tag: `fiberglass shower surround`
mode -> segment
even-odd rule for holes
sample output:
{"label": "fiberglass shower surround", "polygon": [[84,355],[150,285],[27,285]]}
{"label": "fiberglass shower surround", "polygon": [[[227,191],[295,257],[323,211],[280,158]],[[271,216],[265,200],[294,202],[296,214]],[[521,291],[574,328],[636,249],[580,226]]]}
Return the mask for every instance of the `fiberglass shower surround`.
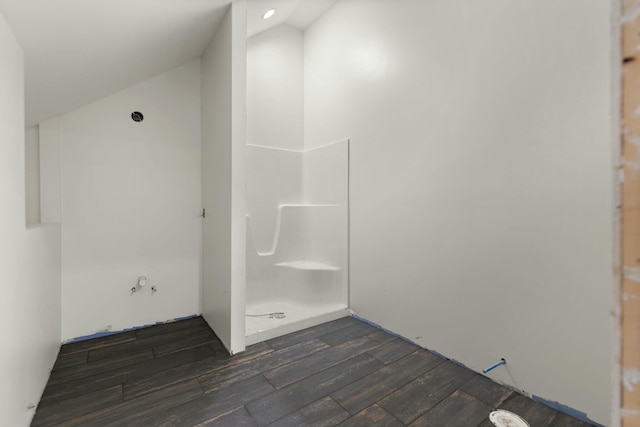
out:
{"label": "fiberglass shower surround", "polygon": [[247,169],[247,292],[246,327],[247,345],[319,323],[347,315],[348,304],[348,139],[315,148],[301,151],[255,145],[246,145]]}

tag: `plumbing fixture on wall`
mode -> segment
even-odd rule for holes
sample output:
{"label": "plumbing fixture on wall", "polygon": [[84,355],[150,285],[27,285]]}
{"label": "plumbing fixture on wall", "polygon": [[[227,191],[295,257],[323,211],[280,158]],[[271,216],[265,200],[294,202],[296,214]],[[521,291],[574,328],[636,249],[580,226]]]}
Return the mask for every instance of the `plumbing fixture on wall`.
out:
{"label": "plumbing fixture on wall", "polygon": [[[141,290],[148,284],[148,280],[146,276],[138,276],[138,278],[135,286],[131,287],[131,295]],[[155,292],[159,291],[158,290],[157,287],[153,284],[150,288],[152,296]]]}
{"label": "plumbing fixture on wall", "polygon": [[500,366],[505,365],[506,365],[506,361],[505,358],[501,358],[500,361],[490,366],[483,370],[483,373],[487,373],[495,369]]}

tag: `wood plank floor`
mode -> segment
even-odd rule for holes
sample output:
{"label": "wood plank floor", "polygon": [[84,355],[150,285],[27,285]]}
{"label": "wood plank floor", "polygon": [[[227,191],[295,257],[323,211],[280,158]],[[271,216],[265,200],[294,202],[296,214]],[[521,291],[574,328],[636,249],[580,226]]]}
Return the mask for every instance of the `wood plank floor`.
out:
{"label": "wood plank floor", "polygon": [[497,407],[516,412],[527,419],[532,427],[583,426],[587,425],[513,392],[469,370],[353,318],[344,318],[248,347],[244,353],[229,357],[218,339],[201,317],[185,320],[63,346],[32,422],[32,426],[281,426],[386,426],[491,427],[487,414]]}

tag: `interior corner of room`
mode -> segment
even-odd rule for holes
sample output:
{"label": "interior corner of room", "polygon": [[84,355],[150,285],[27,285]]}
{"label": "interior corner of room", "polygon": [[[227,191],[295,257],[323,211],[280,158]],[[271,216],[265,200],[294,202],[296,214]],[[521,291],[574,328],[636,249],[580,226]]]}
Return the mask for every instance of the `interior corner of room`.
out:
{"label": "interior corner of room", "polygon": [[[352,314],[478,372],[504,357],[508,365],[485,374],[493,380],[604,425],[640,425],[639,348],[625,349],[626,400],[622,403],[621,341],[639,330],[633,314],[620,330],[620,315],[637,312],[637,259],[630,256],[637,244],[621,237],[635,225],[621,221],[619,207],[634,200],[633,185],[620,195],[620,166],[629,184],[637,172],[637,138],[627,141],[622,161],[620,117],[626,113],[625,131],[639,116],[634,96],[621,93],[619,2],[539,1],[244,0],[108,2],[95,7],[78,0],[0,0],[0,326],[4,342],[0,357],[0,412],[9,426],[29,425],[61,344],[201,314],[232,355],[247,346]],[[637,25],[640,13],[626,10],[625,25]],[[622,304],[620,267],[629,281]]]}

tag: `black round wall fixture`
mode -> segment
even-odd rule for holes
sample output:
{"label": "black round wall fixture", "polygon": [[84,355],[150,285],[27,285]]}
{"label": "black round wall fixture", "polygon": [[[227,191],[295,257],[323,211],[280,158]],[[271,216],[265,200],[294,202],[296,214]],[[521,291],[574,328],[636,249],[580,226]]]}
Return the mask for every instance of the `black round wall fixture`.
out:
{"label": "black round wall fixture", "polygon": [[132,120],[136,122],[140,122],[143,121],[144,117],[142,113],[137,111],[134,111],[131,115]]}

